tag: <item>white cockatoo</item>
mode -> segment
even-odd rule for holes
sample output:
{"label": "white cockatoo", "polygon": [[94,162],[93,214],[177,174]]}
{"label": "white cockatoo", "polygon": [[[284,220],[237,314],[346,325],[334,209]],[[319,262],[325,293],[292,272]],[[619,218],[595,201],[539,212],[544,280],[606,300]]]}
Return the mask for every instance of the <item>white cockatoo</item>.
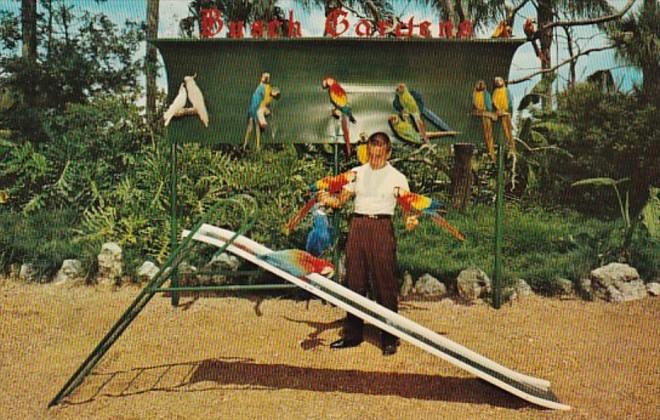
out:
{"label": "white cockatoo", "polygon": [[205,127],[208,127],[209,122],[209,118],[207,110],[205,104],[203,94],[198,86],[195,81],[196,74],[192,76],[185,76],[184,80],[189,100]]}
{"label": "white cockatoo", "polygon": [[178,93],[169,107],[163,116],[164,120],[164,126],[168,126],[172,118],[177,115],[180,111],[184,109],[187,102],[187,92],[184,83],[181,83]]}

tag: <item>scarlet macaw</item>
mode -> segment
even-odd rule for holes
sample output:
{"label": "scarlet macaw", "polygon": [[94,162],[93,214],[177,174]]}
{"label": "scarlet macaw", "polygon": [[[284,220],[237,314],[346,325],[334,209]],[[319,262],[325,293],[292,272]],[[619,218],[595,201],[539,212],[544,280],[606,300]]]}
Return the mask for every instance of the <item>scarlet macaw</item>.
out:
{"label": "scarlet macaw", "polygon": [[334,272],[334,267],[330,262],[313,256],[305,251],[293,249],[278,251],[263,255],[259,255],[259,258],[297,277],[301,278],[311,273],[317,273],[330,278]]}
{"label": "scarlet macaw", "polygon": [[355,123],[356,121],[352,113],[351,108],[348,103],[348,97],[345,91],[337,81],[337,80],[330,76],[323,78],[322,85],[323,88],[328,90],[330,100],[335,108],[333,115],[337,116],[341,119],[342,131],[346,146],[346,159],[348,159],[351,153],[350,132],[349,133],[348,121]]}
{"label": "scarlet macaw", "polygon": [[412,214],[417,215],[429,215],[437,225],[445,229],[453,236],[460,241],[465,240],[465,236],[456,228],[448,223],[437,211],[446,206],[443,203],[437,200],[396,187],[395,194],[397,201],[402,208],[405,216]]}
{"label": "scarlet macaw", "polygon": [[354,180],[356,175],[355,171],[347,171],[335,176],[327,176],[311,184],[309,188],[310,192],[313,196],[284,227],[285,234],[288,234],[295,229],[295,228],[317,202],[317,193],[320,191],[326,191],[332,194],[336,194],[340,192],[344,186],[348,184]]}

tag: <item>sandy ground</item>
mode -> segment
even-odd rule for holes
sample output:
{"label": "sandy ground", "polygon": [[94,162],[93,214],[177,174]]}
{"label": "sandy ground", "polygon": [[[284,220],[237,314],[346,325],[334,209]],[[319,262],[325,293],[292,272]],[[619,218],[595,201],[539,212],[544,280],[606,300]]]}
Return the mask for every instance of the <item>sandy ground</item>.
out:
{"label": "sandy ground", "polygon": [[156,418],[212,418],[359,419],[498,418],[508,419],[581,418],[660,418],[660,333],[660,299],[650,297],[640,301],[616,305],[604,303],[530,297],[495,310],[486,305],[466,306],[449,302],[404,301],[400,313],[512,369],[549,380],[560,401],[573,407],[572,411],[562,412],[538,408],[506,393],[405,342],[395,356],[381,357],[376,330],[367,327],[365,343],[358,348],[334,351],[327,346],[339,336],[343,311],[318,300],[307,301],[278,297],[184,297],[180,308],[173,308],[166,297],[156,296],[77,390],[59,406],[49,410],[46,406],[140,290],[131,285],[112,292],[89,287],[21,284],[0,279],[0,417],[9,419]]}

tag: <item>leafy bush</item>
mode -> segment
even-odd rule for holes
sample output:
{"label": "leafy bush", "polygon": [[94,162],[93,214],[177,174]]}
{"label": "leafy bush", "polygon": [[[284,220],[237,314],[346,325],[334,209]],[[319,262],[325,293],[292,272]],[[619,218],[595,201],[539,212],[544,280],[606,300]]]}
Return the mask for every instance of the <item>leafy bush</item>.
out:
{"label": "leafy bush", "polygon": [[590,84],[583,84],[567,90],[558,97],[559,104],[555,113],[540,114],[522,124],[520,135],[531,142],[533,147],[543,147],[543,152],[533,157],[538,163],[535,177],[537,196],[545,204],[569,206],[592,215],[618,215],[617,200],[612,191],[604,189],[571,189],[571,184],[582,179],[602,177],[617,179],[630,178],[630,183],[625,186],[630,193],[631,216],[635,217],[647,201],[649,187],[660,183],[658,159],[660,155],[660,129],[656,123],[658,109],[632,95],[604,92]]}
{"label": "leafy bush", "polygon": [[79,221],[74,210],[62,210],[60,211],[37,211],[28,216],[16,212],[6,211],[0,212],[0,229],[3,233],[0,237],[0,270],[6,271],[10,264],[32,263],[39,276],[46,280],[53,276],[61,266],[64,259],[81,259],[83,267],[89,270],[93,263],[95,256],[94,251],[75,239],[75,234],[74,230]]}
{"label": "leafy bush", "polygon": [[[536,292],[551,294],[557,292],[556,278],[565,278],[577,281],[599,266],[613,261],[616,257],[616,249],[623,235],[623,225],[604,222],[568,211],[560,212],[544,210],[540,208],[524,208],[514,205],[507,205],[505,209],[503,251],[503,283],[507,284],[516,278],[525,279]],[[461,270],[471,267],[479,267],[491,276],[494,265],[494,235],[495,211],[493,207],[479,206],[468,210],[464,214],[450,213],[446,219],[461,230],[468,239],[461,244],[428,220],[423,220],[414,232],[405,232],[400,219],[397,223],[399,264],[401,269],[419,275],[427,272],[441,279],[453,282]],[[649,237],[647,231],[639,231],[633,240],[633,255],[630,263],[638,269],[645,280],[649,281],[660,273],[658,263],[660,252],[660,242]]]}

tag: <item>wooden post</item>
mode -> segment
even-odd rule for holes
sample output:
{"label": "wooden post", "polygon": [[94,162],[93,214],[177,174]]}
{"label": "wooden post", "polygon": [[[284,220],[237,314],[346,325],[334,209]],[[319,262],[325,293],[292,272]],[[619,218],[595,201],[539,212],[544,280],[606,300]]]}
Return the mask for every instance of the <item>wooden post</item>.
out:
{"label": "wooden post", "polygon": [[472,159],[475,147],[471,144],[461,143],[454,144],[454,165],[452,173],[451,195],[452,197],[452,207],[456,209],[463,210],[470,204],[471,198],[471,189],[473,181],[472,168]]}

